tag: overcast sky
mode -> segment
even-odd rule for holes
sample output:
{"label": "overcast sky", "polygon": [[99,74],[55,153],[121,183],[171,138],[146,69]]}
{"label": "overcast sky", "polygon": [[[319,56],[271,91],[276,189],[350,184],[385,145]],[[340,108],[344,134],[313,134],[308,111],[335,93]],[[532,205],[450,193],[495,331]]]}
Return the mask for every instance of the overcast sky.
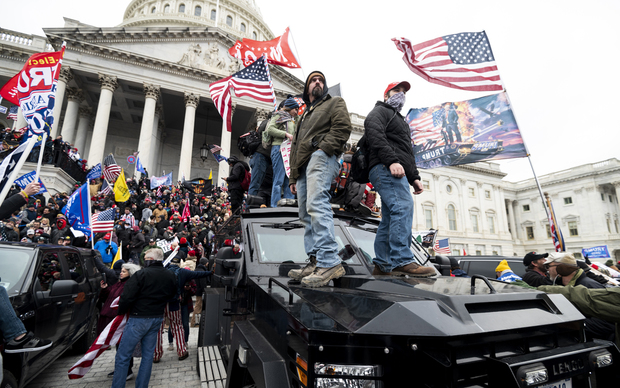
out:
{"label": "overcast sky", "polygon": [[[412,84],[403,112],[449,101],[461,101],[480,97],[489,93],[462,91],[428,83],[407,68],[391,37],[406,37],[415,44],[445,35],[486,30],[500,74],[512,103],[515,116],[530,154],[537,176],[619,156],[617,143],[620,139],[620,121],[615,118],[619,103],[615,98],[620,85],[616,72],[620,59],[620,22],[620,0],[523,0],[519,1],[445,0],[437,2],[413,0],[383,1],[316,0],[305,3],[270,0],[256,0],[264,19],[276,36],[290,27],[303,69],[290,71],[303,80],[311,70],[321,70],[326,76],[328,85],[340,84],[350,112],[367,115],[390,82],[406,80]],[[111,27],[120,24],[129,0],[108,0],[104,2],[61,0],[4,1],[2,27],[43,36],[43,27],[63,27],[63,16],[101,27]],[[526,158],[500,161],[502,171],[509,173],[505,180],[514,181],[531,178],[532,171]]]}

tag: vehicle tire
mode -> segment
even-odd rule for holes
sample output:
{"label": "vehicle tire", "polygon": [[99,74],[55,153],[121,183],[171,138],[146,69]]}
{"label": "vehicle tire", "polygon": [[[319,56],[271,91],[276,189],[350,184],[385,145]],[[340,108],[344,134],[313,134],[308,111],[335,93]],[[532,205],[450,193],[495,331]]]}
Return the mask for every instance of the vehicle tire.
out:
{"label": "vehicle tire", "polygon": [[97,338],[97,323],[100,315],[99,310],[95,308],[88,326],[86,333],[73,345],[73,349],[76,354],[85,354],[90,347]]}
{"label": "vehicle tire", "polygon": [[13,375],[12,373],[5,369],[3,371],[3,377],[2,381],[0,385],[0,388],[18,388],[18,383],[16,379]]}

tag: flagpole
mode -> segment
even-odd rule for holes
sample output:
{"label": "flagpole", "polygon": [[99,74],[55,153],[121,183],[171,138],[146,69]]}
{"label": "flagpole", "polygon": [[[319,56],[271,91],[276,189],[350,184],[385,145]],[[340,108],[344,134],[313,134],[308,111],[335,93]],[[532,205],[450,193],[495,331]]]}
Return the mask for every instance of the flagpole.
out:
{"label": "flagpole", "polygon": [[[24,151],[17,163],[15,167],[8,178],[4,187],[0,195],[0,204],[4,201],[18,174],[30,153],[36,141],[36,140],[33,136],[26,141],[28,142]],[[10,157],[10,153],[9,155],[6,157]]]}
{"label": "flagpole", "polygon": [[302,66],[301,67],[301,62],[299,54],[296,48],[296,44],[291,31],[289,27],[289,34],[291,39],[293,43],[293,47],[295,51],[297,61],[300,66],[299,68],[302,72],[302,79],[304,79],[306,78],[305,73]]}
{"label": "flagpole", "polygon": [[274,111],[278,110],[277,109],[277,102],[275,94],[273,87],[273,84],[272,79],[270,75],[270,72],[267,59],[265,54],[263,54],[262,57],[264,59],[264,63],[266,68],[267,75],[269,79],[269,83],[271,92],[273,96],[274,107]]}
{"label": "flagpole", "polygon": [[40,173],[40,169],[42,164],[42,160],[45,149],[45,146],[47,138],[47,132],[43,132],[43,137],[41,143],[39,156],[38,161],[34,182],[38,182]]}
{"label": "flagpole", "polygon": [[86,190],[87,194],[88,212],[88,219],[90,227],[91,242],[91,246],[93,250],[94,248],[94,238],[92,221],[91,216],[92,216],[91,211],[91,206],[90,185],[90,181],[87,177],[87,185]]}

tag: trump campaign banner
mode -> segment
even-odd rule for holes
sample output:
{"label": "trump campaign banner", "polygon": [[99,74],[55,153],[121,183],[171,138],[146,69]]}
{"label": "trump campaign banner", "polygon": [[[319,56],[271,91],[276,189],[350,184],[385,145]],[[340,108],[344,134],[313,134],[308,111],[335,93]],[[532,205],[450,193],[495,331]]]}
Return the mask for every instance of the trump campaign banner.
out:
{"label": "trump campaign banner", "polygon": [[259,41],[247,39],[237,40],[234,46],[229,49],[229,54],[234,57],[242,61],[244,66],[247,67],[263,55],[265,55],[268,63],[291,68],[300,68],[299,61],[293,53],[289,42],[290,38],[290,32],[288,26],[285,31],[281,36],[269,41]]}
{"label": "trump campaign banner", "polygon": [[601,246],[597,246],[589,248],[586,248],[582,249],[582,254],[584,257],[588,257],[589,259],[606,258],[611,258],[607,245],[603,245]]}
{"label": "trump campaign banner", "polygon": [[410,130],[417,167],[425,169],[466,164],[482,161],[526,157],[527,152],[513,113],[507,94],[503,93],[459,102],[449,102],[428,108],[410,109],[406,117]]}
{"label": "trump campaign banner", "polygon": [[19,105],[28,124],[28,129],[24,137],[24,141],[28,138],[33,136],[37,137],[38,146],[45,132],[49,136],[50,130],[54,120],[53,115],[57,85],[65,49],[64,43],[60,52],[54,52],[38,53],[31,56],[19,73],[9,80],[0,90],[0,95],[15,105]]}
{"label": "trump campaign banner", "polygon": [[[16,179],[14,183],[18,185],[19,187],[23,189],[29,184],[34,181],[36,173],[36,171],[32,171],[32,172],[27,173]],[[47,192],[47,190],[41,179],[39,177],[38,181],[40,188],[39,192],[35,195],[41,194]]]}
{"label": "trump campaign banner", "polygon": [[169,186],[167,185],[172,185],[172,172],[170,172],[170,173],[161,177],[151,177],[150,180],[150,188],[153,189],[163,185]]}

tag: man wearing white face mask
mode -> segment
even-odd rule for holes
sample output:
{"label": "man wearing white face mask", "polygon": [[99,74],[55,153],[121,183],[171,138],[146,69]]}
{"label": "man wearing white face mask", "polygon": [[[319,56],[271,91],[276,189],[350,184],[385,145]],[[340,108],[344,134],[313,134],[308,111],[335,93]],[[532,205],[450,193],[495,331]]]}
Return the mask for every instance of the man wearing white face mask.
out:
{"label": "man wearing white face mask", "polygon": [[413,213],[413,200],[409,186],[413,186],[415,195],[422,193],[423,189],[415,162],[409,127],[400,112],[405,104],[405,94],[410,88],[410,84],[405,81],[390,83],[384,92],[384,101],[378,101],[373,109],[368,115],[364,123],[366,142],[369,152],[370,181],[381,197],[381,221],[377,231],[374,246],[376,256],[373,261],[375,265],[373,275],[407,275],[417,277],[428,277],[436,274],[433,268],[420,266],[416,263],[411,250]]}

